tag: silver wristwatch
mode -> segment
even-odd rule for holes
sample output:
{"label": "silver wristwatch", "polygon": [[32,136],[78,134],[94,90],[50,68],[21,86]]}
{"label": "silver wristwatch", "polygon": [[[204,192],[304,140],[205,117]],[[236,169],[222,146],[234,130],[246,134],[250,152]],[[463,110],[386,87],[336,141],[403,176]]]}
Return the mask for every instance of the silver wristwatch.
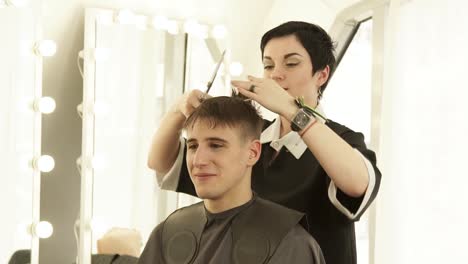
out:
{"label": "silver wristwatch", "polygon": [[296,113],[291,122],[291,129],[294,131],[298,132],[306,128],[309,123],[315,120],[315,117],[310,113],[305,111],[304,108],[299,108],[299,109]]}

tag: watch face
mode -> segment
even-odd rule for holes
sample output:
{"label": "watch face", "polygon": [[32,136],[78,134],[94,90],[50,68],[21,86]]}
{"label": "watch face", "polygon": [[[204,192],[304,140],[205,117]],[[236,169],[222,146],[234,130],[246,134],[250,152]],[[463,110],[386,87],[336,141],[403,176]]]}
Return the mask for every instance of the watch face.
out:
{"label": "watch face", "polygon": [[305,113],[301,111],[299,111],[296,115],[293,121],[294,123],[302,129],[303,128],[309,123],[310,119],[310,117]]}

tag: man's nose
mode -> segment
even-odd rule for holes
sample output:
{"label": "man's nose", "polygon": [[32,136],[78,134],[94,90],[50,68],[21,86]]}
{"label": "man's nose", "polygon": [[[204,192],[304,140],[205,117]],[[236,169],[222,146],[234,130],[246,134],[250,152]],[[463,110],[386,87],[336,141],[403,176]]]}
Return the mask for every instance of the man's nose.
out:
{"label": "man's nose", "polygon": [[207,165],[208,163],[209,158],[208,157],[208,153],[205,148],[201,147],[198,147],[194,154],[193,158],[193,162],[194,166],[200,167],[201,166]]}

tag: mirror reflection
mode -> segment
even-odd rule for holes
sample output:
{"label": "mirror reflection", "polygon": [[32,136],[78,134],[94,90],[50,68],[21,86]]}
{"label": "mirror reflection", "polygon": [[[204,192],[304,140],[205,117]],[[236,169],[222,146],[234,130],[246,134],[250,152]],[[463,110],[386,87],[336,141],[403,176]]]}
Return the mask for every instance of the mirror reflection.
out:
{"label": "mirror reflection", "polygon": [[[215,66],[227,45],[223,40],[201,35],[195,31],[191,33],[184,33],[187,23],[157,16],[143,16],[127,11],[119,11],[100,9],[88,9],[86,18],[91,27],[86,28],[85,43],[91,39],[95,39],[95,45],[84,48],[84,82],[88,83],[91,77],[94,80],[90,86],[85,86],[85,93],[92,93],[94,100],[82,102],[83,111],[92,115],[82,115],[85,127],[90,119],[94,119],[92,133],[83,135],[93,142],[92,157],[81,157],[82,166],[93,166],[92,174],[87,174],[82,168],[82,177],[88,175],[92,181],[92,218],[87,220],[91,222],[92,240],[92,254],[106,254],[106,244],[113,235],[133,236],[140,248],[146,241],[153,227],[177,208],[199,201],[196,197],[159,190],[153,171],[147,168],[146,163],[152,136],[162,117],[174,100],[182,94],[184,87],[198,87],[204,90]],[[209,94],[215,95],[226,94],[230,91],[229,77],[223,64]],[[132,255],[138,256],[140,251],[136,250]],[[208,33],[208,25],[202,28]],[[95,71],[89,71],[91,63]]]}

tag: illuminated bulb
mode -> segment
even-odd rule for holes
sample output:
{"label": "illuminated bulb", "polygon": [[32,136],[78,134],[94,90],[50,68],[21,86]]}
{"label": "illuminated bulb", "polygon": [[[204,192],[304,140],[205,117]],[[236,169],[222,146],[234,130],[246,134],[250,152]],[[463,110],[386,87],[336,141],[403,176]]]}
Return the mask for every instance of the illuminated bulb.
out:
{"label": "illuminated bulb", "polygon": [[55,100],[53,98],[49,97],[43,97],[35,101],[35,103],[34,106],[36,110],[44,114],[48,114],[53,112],[55,110],[56,106]]}
{"label": "illuminated bulb", "polygon": [[54,160],[51,156],[47,155],[42,155],[42,156],[34,160],[33,165],[34,167],[42,172],[49,172],[53,170],[55,165],[55,161]]}
{"label": "illuminated bulb", "polygon": [[132,11],[128,10],[119,10],[115,17],[115,21],[118,23],[123,24],[133,24],[135,19],[135,16]]}
{"label": "illuminated bulb", "polygon": [[179,33],[179,28],[177,22],[173,20],[168,20],[167,26],[167,30],[169,34],[175,35]]}
{"label": "illuminated bulb", "polygon": [[212,32],[212,36],[217,39],[221,39],[225,38],[227,34],[227,30],[225,26],[223,25],[217,25],[213,27]]}
{"label": "illuminated bulb", "polygon": [[195,20],[187,20],[184,24],[184,29],[186,33],[190,34],[194,34],[199,30],[200,24]]}
{"label": "illuminated bulb", "polygon": [[164,30],[168,29],[168,26],[169,22],[167,18],[162,16],[154,16],[151,23],[154,28],[160,30]]}
{"label": "illuminated bulb", "polygon": [[43,40],[36,43],[35,47],[35,51],[38,55],[46,57],[52,56],[56,53],[57,47],[55,42],[51,40]]}
{"label": "illuminated bulb", "polygon": [[50,222],[44,221],[40,221],[39,223],[35,225],[34,230],[34,234],[38,237],[43,239],[48,238],[53,234],[53,227]]}
{"label": "illuminated bulb", "polygon": [[184,24],[184,28],[185,32],[194,36],[196,36],[200,38],[207,38],[208,36],[208,27],[204,25],[199,24],[196,20],[187,20]]}
{"label": "illuminated bulb", "polygon": [[241,63],[237,62],[234,62],[230,64],[230,66],[229,70],[231,75],[234,76],[239,76],[241,75],[243,71],[243,67]]}

